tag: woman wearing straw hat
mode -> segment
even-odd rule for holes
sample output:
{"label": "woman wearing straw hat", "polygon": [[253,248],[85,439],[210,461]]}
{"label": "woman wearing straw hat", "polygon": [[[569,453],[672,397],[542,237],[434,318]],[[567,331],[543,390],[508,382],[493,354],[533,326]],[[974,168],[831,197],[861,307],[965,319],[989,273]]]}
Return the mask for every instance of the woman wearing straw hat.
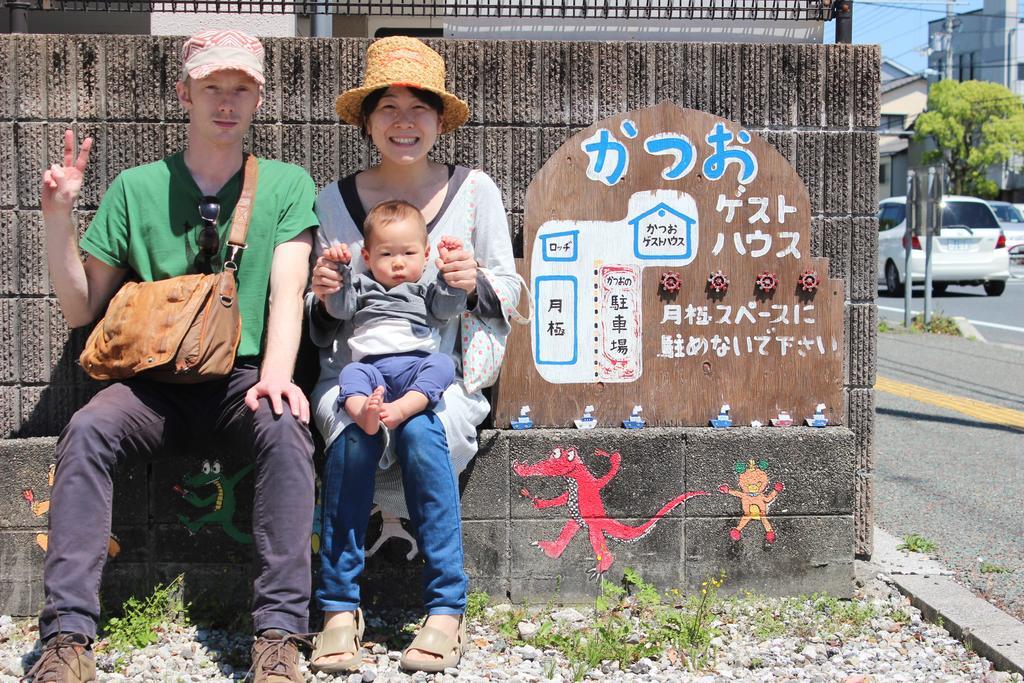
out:
{"label": "woman wearing straw hat", "polygon": [[[476,429],[490,410],[479,388],[467,389],[462,374],[460,322],[457,317],[442,328],[440,350],[454,358],[458,376],[433,411],[422,412],[388,433],[385,427],[369,436],[337,404],[339,371],[350,359],[348,340],[353,330],[328,316],[321,301],[340,288],[338,265],[322,255],[330,247],[344,242],[350,247],[352,272],[366,272],[360,253],[363,221],[368,211],[383,200],[404,199],[423,211],[434,252],[444,256],[429,264],[423,278],[435,278],[439,269],[449,284],[468,292],[468,312],[503,338],[509,327],[504,311],[518,301],[519,287],[501,192],[483,172],[431,162],[427,157],[438,136],[452,131],[468,119],[468,106],[445,89],[444,62],[439,55],[417,39],[391,36],[369,46],[363,85],[339,95],[335,106],[342,121],[359,127],[380,152],[380,163],[328,186],[318,195],[317,210],[321,225],[312,282],[316,302],[311,313],[311,337],[321,349],[321,376],[313,395],[317,423],[328,445],[323,482],[323,533],[321,582],[316,595],[325,615],[325,631],[318,636],[311,662],[313,670],[335,672],[359,668],[362,624],[358,578],[364,566],[364,535],[373,501],[387,514],[411,519],[425,560],[424,601],[428,616],[423,628],[402,656],[401,665],[408,670],[441,671],[459,662],[465,637],[463,618],[466,594],[457,475],[477,452]],[[466,247],[453,251],[438,251],[441,235],[458,237]]]}

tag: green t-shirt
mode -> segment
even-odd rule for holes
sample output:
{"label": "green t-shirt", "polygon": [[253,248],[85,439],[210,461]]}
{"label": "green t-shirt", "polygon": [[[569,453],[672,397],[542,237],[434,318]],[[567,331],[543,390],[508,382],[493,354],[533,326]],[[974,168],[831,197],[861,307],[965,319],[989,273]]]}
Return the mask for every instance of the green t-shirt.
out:
{"label": "green t-shirt", "polygon": [[[95,258],[115,268],[130,269],[143,281],[153,281],[198,272],[195,259],[200,250],[196,242],[203,226],[197,206],[203,194],[189,172],[180,152],[160,161],[132,168],[119,174],[104,195],[100,206],[81,242],[81,247]],[[274,248],[319,223],[314,212],[315,185],[306,171],[295,165],[259,158],[257,185],[246,242],[247,246],[240,259],[237,274],[240,312],[243,326],[238,357],[258,356],[262,353],[269,302],[269,282]],[[221,246],[219,259],[213,259],[218,272],[225,257],[233,210],[241,191],[241,169],[217,194],[221,206],[218,222]]]}

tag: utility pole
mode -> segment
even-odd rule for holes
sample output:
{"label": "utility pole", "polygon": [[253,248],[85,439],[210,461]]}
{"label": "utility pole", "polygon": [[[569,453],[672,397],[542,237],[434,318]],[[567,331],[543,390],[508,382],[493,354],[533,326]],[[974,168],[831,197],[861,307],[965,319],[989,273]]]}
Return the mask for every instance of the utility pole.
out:
{"label": "utility pole", "polygon": [[852,44],[852,38],[853,0],[836,0],[832,6],[833,19],[836,21],[836,27],[835,42],[838,44]]}
{"label": "utility pole", "polygon": [[329,2],[326,0],[323,2],[317,2],[314,8],[314,12],[311,18],[311,33],[312,37],[327,38],[333,37],[333,16],[329,10]]}
{"label": "utility pole", "polygon": [[953,5],[953,0],[947,0],[946,6],[947,8],[944,30],[945,47],[944,54],[944,71],[943,78],[948,80],[952,78],[953,44],[953,26],[954,22]]}
{"label": "utility pole", "polygon": [[8,0],[5,3],[9,11],[9,33],[28,33],[28,24],[27,20],[29,5],[28,0]]}

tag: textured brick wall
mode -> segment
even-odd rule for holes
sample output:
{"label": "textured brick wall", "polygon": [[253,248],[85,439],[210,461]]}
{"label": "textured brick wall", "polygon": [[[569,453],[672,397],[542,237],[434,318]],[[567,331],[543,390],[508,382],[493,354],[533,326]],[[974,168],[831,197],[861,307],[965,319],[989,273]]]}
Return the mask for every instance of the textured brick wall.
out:
{"label": "textured brick wall", "polygon": [[[695,593],[706,578],[726,572],[726,592],[783,595],[822,593],[848,598],[853,589],[855,435],[846,428],[737,429],[694,428],[483,431],[478,455],[462,478],[462,531],[470,589],[519,602],[590,602],[600,587],[590,577],[602,558],[608,580],[618,584],[627,566],[660,588]],[[171,488],[196,472],[203,459],[217,459],[231,476],[246,463],[245,455],[210,447],[180,457],[130,465],[116,473],[112,529],[121,550],[105,566],[101,591],[104,606],[114,611],[131,595],[148,595],[156,582],[166,582],[184,571],[186,596],[193,618],[232,621],[247,612],[253,571],[252,546],[234,541],[220,524],[210,522],[192,533],[181,523],[180,514],[194,521],[211,509],[191,507]],[[34,513],[22,494],[27,488],[37,503],[50,500],[46,471],[56,442],[53,437],[0,441],[0,459],[8,475],[0,483],[0,614],[34,615],[43,600],[41,535],[47,532],[47,515]],[[599,492],[586,485],[587,475],[576,489],[581,510],[588,510],[589,528],[578,530],[558,557],[545,556],[537,542],[554,542],[571,518],[567,505],[536,509],[522,493],[550,500],[571,490],[562,476],[519,474],[512,464],[544,462],[552,448],[577,447],[580,465],[594,477],[611,476]],[[414,605],[420,598],[422,558],[407,561],[408,543],[392,538],[370,559],[360,580],[365,605]],[[718,491],[720,485],[740,486],[734,464],[755,454],[768,461],[768,486],[784,485],[768,515],[777,537],[770,543],[759,520],[750,521],[737,541],[729,536],[742,514],[741,502]],[[238,503],[230,526],[246,533],[252,528],[252,476],[233,488]],[[651,524],[656,512],[683,492],[699,492]],[[367,531],[367,547],[372,548],[380,534],[380,520],[374,515]],[[621,454],[621,467],[612,473],[609,457],[597,455],[598,449]],[[595,547],[589,529],[603,530],[605,547]],[[640,538],[630,537],[631,527],[649,529]],[[196,488],[198,497],[213,494],[212,486]]]}
{"label": "textured brick wall", "polygon": [[[526,186],[547,157],[572,134],[602,117],[667,100],[738,121],[771,141],[796,168],[809,189],[814,213],[812,253],[829,257],[833,276],[843,276],[847,285],[847,423],[856,434],[857,466],[855,520],[858,553],[870,552],[872,447],[875,363],[875,317],[876,187],[879,51],[868,46],[433,41],[448,63],[450,88],[470,103],[470,123],[439,142],[436,159],[484,168],[501,186],[518,246]],[[53,298],[47,276],[38,195],[40,170],[57,158],[62,134],[67,125],[97,138],[80,207],[79,223],[84,228],[109,183],[120,170],[178,149],[184,137],[184,115],[174,98],[173,85],[179,72],[179,39],[123,36],[4,36],[0,36],[0,319],[0,438],[58,434],[72,412],[95,390],[75,365],[84,334],[69,331]],[[305,165],[319,186],[369,163],[369,148],[352,127],[338,125],[332,106],[336,92],[360,80],[366,40],[268,39],[269,80],[265,103],[252,130],[252,151]]]}

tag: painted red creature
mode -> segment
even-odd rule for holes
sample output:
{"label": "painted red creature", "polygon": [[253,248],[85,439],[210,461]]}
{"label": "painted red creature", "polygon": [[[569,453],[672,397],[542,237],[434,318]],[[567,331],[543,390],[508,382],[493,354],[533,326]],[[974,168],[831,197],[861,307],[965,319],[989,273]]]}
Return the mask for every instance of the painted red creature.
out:
{"label": "painted red creature", "polygon": [[595,576],[605,573],[613,563],[614,557],[608,549],[606,537],[626,543],[639,541],[652,531],[657,522],[674,508],[683,504],[689,498],[709,494],[704,491],[686,492],[669,501],[649,520],[640,526],[633,527],[607,517],[599,491],[617,475],[621,462],[621,455],[617,452],[609,453],[597,448],[594,455],[610,459],[610,467],[607,473],[599,478],[594,477],[580,458],[576,446],[553,448],[544,460],[531,464],[513,461],[512,470],[521,477],[562,477],[568,490],[553,499],[541,499],[534,497],[524,486],[520,494],[531,499],[536,510],[567,505],[570,516],[555,541],[535,541],[535,545],[551,558],[558,559],[581,528],[586,528],[596,557],[596,564],[591,574]]}

